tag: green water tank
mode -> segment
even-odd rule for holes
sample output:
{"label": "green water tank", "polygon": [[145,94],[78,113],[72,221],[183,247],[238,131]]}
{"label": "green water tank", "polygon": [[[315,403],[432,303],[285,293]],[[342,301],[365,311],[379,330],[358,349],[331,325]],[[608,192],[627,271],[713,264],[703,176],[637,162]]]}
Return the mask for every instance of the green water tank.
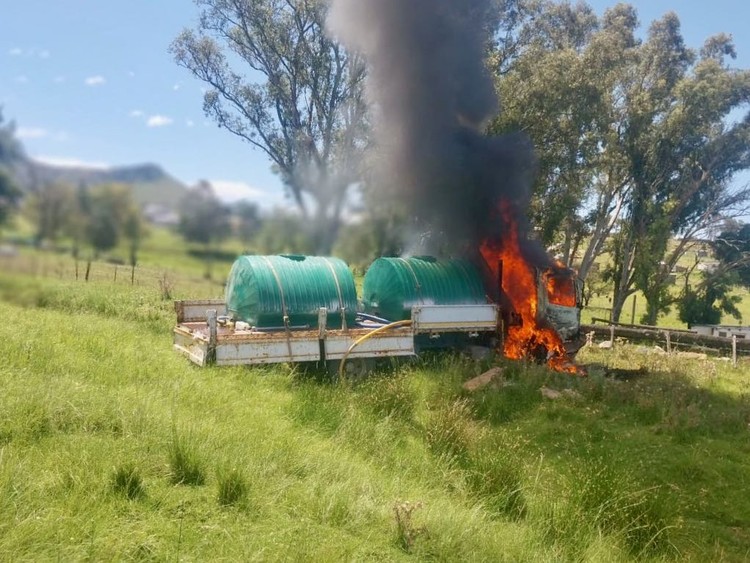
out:
{"label": "green water tank", "polygon": [[450,305],[455,304],[485,304],[487,300],[480,273],[470,261],[455,259],[438,259],[431,257],[412,257],[410,258],[380,258],[371,265],[364,278],[363,295],[363,305],[365,312],[376,315],[391,321],[410,319],[412,306],[423,304]]}
{"label": "green water tank", "polygon": [[346,318],[347,327],[354,324],[357,306],[357,295],[353,276],[346,263],[337,258],[290,255],[268,256],[249,255],[238,258],[233,265],[228,278],[226,289],[226,301],[228,313],[236,320],[241,320],[259,328],[284,327],[284,317],[288,316],[290,327],[317,327],[319,310],[323,306],[328,309],[327,326],[331,328],[342,328],[342,310]]}

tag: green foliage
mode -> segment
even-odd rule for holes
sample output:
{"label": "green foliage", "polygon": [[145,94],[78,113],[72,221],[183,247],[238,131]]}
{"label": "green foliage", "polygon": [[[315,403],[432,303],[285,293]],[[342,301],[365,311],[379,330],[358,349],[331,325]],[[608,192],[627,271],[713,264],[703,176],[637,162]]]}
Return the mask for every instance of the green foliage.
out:
{"label": "green foliage", "polygon": [[742,316],[736,305],[740,302],[740,296],[730,294],[737,278],[730,273],[722,273],[717,275],[710,275],[694,289],[689,286],[685,288],[680,296],[679,307],[679,318],[689,326],[696,325],[705,325],[720,324],[723,314],[728,314],[741,322]]}
{"label": "green foliage", "polygon": [[723,269],[736,273],[738,277],[739,282],[746,287],[750,287],[750,224],[738,224],[731,228],[727,229],[721,232],[711,244],[714,254],[721,264]]}
{"label": "green foliage", "polygon": [[528,502],[524,491],[523,474],[512,455],[508,455],[503,449],[506,445],[501,442],[489,443],[474,451],[466,468],[468,485],[476,497],[490,514],[496,517],[517,520],[524,518],[528,512]]}
{"label": "green foliage", "polygon": [[[279,2],[275,0],[257,0],[251,3],[227,3],[221,0],[199,0],[202,16],[197,30],[184,30],[172,43],[171,50],[176,62],[209,86],[204,98],[204,111],[222,127],[265,153],[301,212],[306,213],[305,194],[316,201],[316,213],[310,224],[317,252],[330,253],[340,222],[340,214],[348,188],[358,180],[359,156],[365,141],[365,107],[363,91],[364,65],[355,57],[351,57],[326,32],[327,2]],[[255,83],[247,81],[246,75],[260,80]]]}
{"label": "green foliage", "polygon": [[180,203],[180,220],[178,229],[186,241],[202,244],[208,246],[225,238],[230,234],[229,217],[229,211],[216,196],[210,184],[206,182],[201,182],[186,193]]}
{"label": "green foliage", "polygon": [[314,252],[313,244],[308,225],[297,216],[281,212],[277,212],[264,220],[263,224],[254,241],[256,251],[261,254],[279,254],[292,253],[308,255]]}
{"label": "green foliage", "polygon": [[393,375],[379,376],[373,373],[359,390],[361,400],[363,405],[370,408],[377,417],[394,417],[406,421],[411,420],[414,414],[417,398],[413,390],[409,387],[408,374],[404,373],[398,373]]}
{"label": "green foliage", "polygon": [[[532,200],[531,218],[545,243],[556,243],[565,261],[572,263],[581,249],[580,275],[585,279],[611,234],[614,246],[608,276],[613,285],[613,320],[618,320],[627,297],[639,289],[648,303],[643,321],[653,324],[673,303],[668,281],[671,270],[689,248],[689,241],[727,216],[739,213],[750,194],[746,189],[729,191],[730,179],[750,165],[750,122],[746,116],[731,121],[727,116],[746,109],[750,96],[750,71],[730,69],[724,57],[736,55],[731,39],[724,33],[708,39],[699,56],[684,44],[678,17],[672,12],[651,23],[645,41],[637,41],[638,16],[632,6],[621,4],[607,10],[599,21],[586,4],[572,5],[541,2],[519,9],[509,2],[513,15],[506,20],[510,33],[500,34],[495,55],[499,60],[497,86],[505,109],[489,128],[493,134],[521,129],[531,136],[538,154],[540,171]],[[675,235],[684,243],[669,245]]]}

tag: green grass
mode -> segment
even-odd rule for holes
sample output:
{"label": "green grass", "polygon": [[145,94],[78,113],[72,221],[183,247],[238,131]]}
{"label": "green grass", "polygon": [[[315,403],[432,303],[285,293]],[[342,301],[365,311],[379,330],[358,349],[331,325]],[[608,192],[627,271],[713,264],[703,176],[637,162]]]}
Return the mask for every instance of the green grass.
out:
{"label": "green grass", "polygon": [[[612,350],[586,349],[578,356],[589,368],[588,378],[570,378],[534,365],[501,361],[503,385],[470,393],[460,385],[490,366],[449,354],[436,354],[381,370],[359,385],[328,384],[287,365],[258,368],[197,368],[171,350],[172,303],[163,300],[156,278],[135,286],[103,276],[87,283],[47,272],[47,277],[0,272],[0,343],[0,560],[104,559],[275,560],[616,561],[741,561],[750,557],[750,465],[750,367],[716,360],[694,360],[644,353],[625,345]],[[174,292],[178,297],[215,291],[215,285],[174,273]],[[543,398],[541,387],[569,391],[556,401]]]}

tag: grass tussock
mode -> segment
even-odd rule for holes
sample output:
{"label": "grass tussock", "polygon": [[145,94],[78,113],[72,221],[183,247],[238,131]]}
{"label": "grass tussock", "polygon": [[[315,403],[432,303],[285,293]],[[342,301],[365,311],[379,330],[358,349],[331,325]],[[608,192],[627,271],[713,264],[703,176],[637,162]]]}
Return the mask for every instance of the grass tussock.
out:
{"label": "grass tussock", "polygon": [[198,444],[192,433],[180,433],[175,429],[172,433],[172,437],[168,448],[171,482],[176,485],[180,485],[199,486],[205,483],[206,477],[203,458],[199,449]]}
{"label": "grass tussock", "polygon": [[220,467],[217,471],[217,500],[220,506],[230,506],[243,505],[246,501],[249,488],[247,478],[242,470],[234,466]]}
{"label": "grass tussock", "polygon": [[145,486],[144,481],[138,468],[134,463],[126,463],[116,467],[113,471],[110,479],[113,492],[123,496],[129,500],[136,500],[145,497]]}

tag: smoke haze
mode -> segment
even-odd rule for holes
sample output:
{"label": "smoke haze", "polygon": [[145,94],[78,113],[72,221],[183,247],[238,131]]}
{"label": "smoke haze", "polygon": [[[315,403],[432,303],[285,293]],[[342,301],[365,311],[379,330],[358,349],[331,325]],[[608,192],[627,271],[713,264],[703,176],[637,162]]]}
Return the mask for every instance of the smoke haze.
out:
{"label": "smoke haze", "polygon": [[377,151],[376,180],[382,197],[394,197],[405,204],[419,229],[442,233],[442,237],[458,245],[476,245],[484,239],[499,240],[503,228],[496,210],[500,199],[504,197],[514,208],[523,240],[527,229],[524,219],[534,167],[533,151],[524,135],[489,138],[482,133],[487,121],[500,110],[492,80],[484,65],[487,36],[485,25],[491,0],[334,0],[329,17],[331,32],[348,47],[363,53],[368,65],[367,89],[374,116]]}

